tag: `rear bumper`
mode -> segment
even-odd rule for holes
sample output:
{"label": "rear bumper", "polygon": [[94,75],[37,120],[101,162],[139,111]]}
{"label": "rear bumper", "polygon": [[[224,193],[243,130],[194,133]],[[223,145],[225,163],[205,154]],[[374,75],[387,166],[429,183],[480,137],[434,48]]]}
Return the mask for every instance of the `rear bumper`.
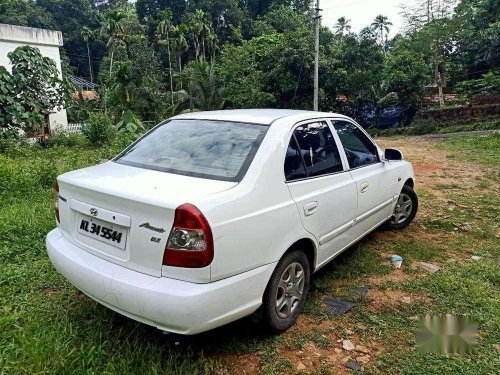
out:
{"label": "rear bumper", "polygon": [[56,270],[80,290],[98,302],[121,314],[162,330],[183,334],[196,334],[225,324],[250,314],[261,305],[263,293],[276,264],[269,264],[235,276],[211,283],[198,284],[162,277],[155,277],[125,268],[93,255],[67,241],[63,236],[60,229],[56,228],[47,235],[46,244],[48,255]]}

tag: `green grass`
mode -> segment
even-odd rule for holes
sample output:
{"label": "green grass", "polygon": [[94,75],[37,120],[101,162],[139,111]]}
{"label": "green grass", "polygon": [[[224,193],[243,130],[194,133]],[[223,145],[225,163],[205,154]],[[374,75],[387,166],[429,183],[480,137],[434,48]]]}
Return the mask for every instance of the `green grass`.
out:
{"label": "green grass", "polygon": [[452,138],[441,143],[440,147],[453,152],[452,157],[454,159],[468,161],[481,164],[490,165],[500,165],[500,158],[499,154],[500,146],[500,134],[493,134],[493,135],[478,137],[460,137]]}
{"label": "green grass", "polygon": [[202,351],[193,352],[188,345],[178,349],[172,340],[157,330],[124,318],[99,305],[81,294],[54,271],[45,252],[44,237],[55,225],[53,211],[53,188],[57,174],[99,162],[116,154],[118,148],[94,149],[85,147],[40,149],[36,148],[18,147],[9,150],[8,154],[0,154],[0,273],[0,369],[4,374],[63,373],[138,373],[209,374],[222,371],[220,363],[203,357]]}
{"label": "green grass", "polygon": [[[79,292],[54,271],[46,254],[43,237],[54,227],[52,187],[57,174],[108,159],[118,152],[120,146],[96,149],[87,146],[57,147],[46,149],[18,147],[0,155],[0,372],[7,374],[97,373],[194,374],[228,374],[227,366],[218,358],[226,355],[253,354],[262,374],[292,374],[297,365],[279,355],[282,350],[303,350],[310,341],[323,350],[332,350],[336,343],[331,332],[345,338],[350,329],[366,343],[375,342],[383,351],[371,361],[366,373],[444,374],[449,373],[474,374],[493,374],[500,366],[499,357],[494,345],[500,342],[500,277],[498,233],[500,198],[498,192],[488,187],[497,185],[499,145],[499,135],[477,138],[456,138],[440,143],[438,147],[455,152],[458,160],[473,161],[484,173],[477,181],[479,190],[461,189],[459,181],[422,187],[418,191],[422,207],[435,210],[438,215],[422,217],[419,224],[431,234],[438,235],[439,242],[407,236],[416,228],[411,226],[398,237],[370,236],[346,251],[313,278],[311,292],[305,306],[304,317],[318,323],[328,320],[333,326],[333,331],[325,331],[318,327],[290,335],[270,336],[249,320],[242,320],[216,330],[192,337],[165,335],[155,329],[123,317],[98,304]],[[414,350],[417,325],[412,317],[426,313],[437,314],[448,313],[469,315],[479,322],[481,338],[476,353],[458,356],[420,353]],[[370,278],[387,276],[394,270],[383,254],[394,254],[405,257],[403,273],[410,278],[402,283],[388,282],[377,287],[382,290],[397,290],[427,302],[373,309],[368,301],[354,297],[350,287],[365,285]],[[353,310],[338,318],[327,317],[323,309],[324,295],[356,300],[358,304]],[[439,263],[443,266],[439,272],[417,277],[419,261]],[[453,211],[438,203],[434,190],[442,190],[453,203]],[[326,374],[335,372],[323,364],[308,373]],[[472,254],[484,256],[478,263],[469,259]],[[457,263],[444,263],[450,257],[457,257]]]}
{"label": "green grass", "polygon": [[401,287],[408,292],[414,292],[423,293],[432,298],[436,303],[420,312],[420,316],[428,313],[436,315],[448,314],[469,316],[479,323],[480,331],[480,339],[475,353],[462,355],[448,355],[423,353],[416,351],[409,351],[395,348],[395,352],[388,353],[380,358],[378,370],[384,372],[396,368],[400,373],[409,374],[446,374],[450,373],[469,374],[490,374],[497,373],[500,365],[500,357],[494,346],[500,341],[500,268],[497,260],[500,254],[496,249],[495,260],[490,259],[480,262],[469,262],[465,264],[455,264],[426,278],[410,281]]}

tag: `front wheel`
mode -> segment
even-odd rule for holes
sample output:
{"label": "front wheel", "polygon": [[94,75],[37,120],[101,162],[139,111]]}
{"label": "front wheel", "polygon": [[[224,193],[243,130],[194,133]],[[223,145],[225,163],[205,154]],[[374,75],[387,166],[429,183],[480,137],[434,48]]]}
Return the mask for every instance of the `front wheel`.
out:
{"label": "front wheel", "polygon": [[413,220],[417,212],[418,208],[418,199],[416,194],[414,190],[409,186],[405,185],[402,190],[399,196],[392,215],[390,219],[386,223],[386,227],[389,229],[401,229],[405,227],[410,224]]}
{"label": "front wheel", "polygon": [[267,286],[263,299],[262,313],[264,322],[273,333],[279,333],[284,331],[291,327],[297,318],[303,308],[309,287],[310,279],[310,264],[308,259],[304,252],[300,250],[293,250],[284,256],[278,264]]}

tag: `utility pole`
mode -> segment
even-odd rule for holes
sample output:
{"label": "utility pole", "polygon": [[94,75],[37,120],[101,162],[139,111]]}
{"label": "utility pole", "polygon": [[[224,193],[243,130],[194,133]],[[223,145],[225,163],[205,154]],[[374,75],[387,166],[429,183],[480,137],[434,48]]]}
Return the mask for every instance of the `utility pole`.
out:
{"label": "utility pole", "polygon": [[321,19],[319,5],[320,1],[318,0],[316,1],[315,16],[314,18],[316,23],[315,34],[315,56],[314,79],[314,89],[313,110],[318,112],[318,99],[319,77],[319,35]]}

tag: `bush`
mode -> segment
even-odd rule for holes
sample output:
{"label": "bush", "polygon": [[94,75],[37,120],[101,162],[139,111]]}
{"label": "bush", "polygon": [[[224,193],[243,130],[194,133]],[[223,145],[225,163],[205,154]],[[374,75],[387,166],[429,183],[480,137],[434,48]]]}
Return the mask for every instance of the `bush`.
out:
{"label": "bush", "polygon": [[136,138],[144,132],[145,130],[144,126],[139,118],[130,110],[126,110],[122,115],[121,119],[115,126],[117,130],[121,133],[127,133],[134,138]]}
{"label": "bush", "polygon": [[82,127],[82,132],[87,139],[88,139],[92,146],[97,147],[111,144],[112,141],[115,135],[115,130],[113,126],[112,122],[108,115],[104,113],[90,113],[88,122]]}
{"label": "bush", "polygon": [[411,126],[407,129],[409,135],[422,135],[426,134],[435,133],[438,131],[438,126],[437,122],[433,119],[431,118],[427,118],[429,119],[418,119],[413,122],[412,126]]}
{"label": "bush", "polygon": [[85,142],[85,138],[82,134],[78,133],[72,133],[65,130],[61,128],[57,128],[52,130],[50,135],[47,139],[46,143],[47,147],[51,147],[68,146],[66,147],[82,146]]}
{"label": "bush", "polygon": [[23,132],[17,128],[9,127],[0,128],[0,153],[8,154],[11,149],[15,148],[22,143]]}

